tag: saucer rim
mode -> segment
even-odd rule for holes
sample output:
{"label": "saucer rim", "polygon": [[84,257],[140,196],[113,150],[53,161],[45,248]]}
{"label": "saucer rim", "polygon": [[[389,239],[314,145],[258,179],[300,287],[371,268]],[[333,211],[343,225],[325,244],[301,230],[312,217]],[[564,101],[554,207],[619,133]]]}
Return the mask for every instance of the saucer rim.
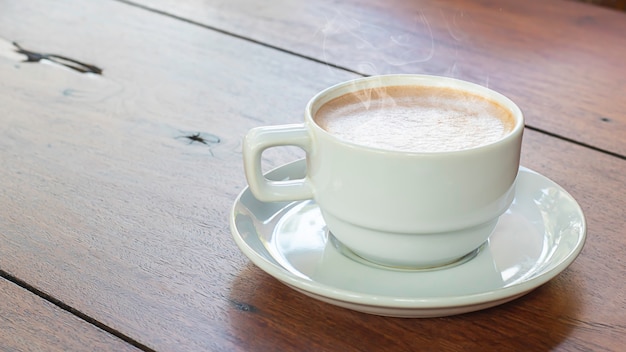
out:
{"label": "saucer rim", "polygon": [[[549,270],[542,271],[527,280],[507,286],[476,293],[456,296],[434,297],[423,297],[372,295],[335,287],[297,276],[282,266],[271,262],[247,244],[239,232],[235,223],[235,210],[243,195],[250,190],[248,185],[238,194],[230,210],[229,219],[231,234],[239,248],[253,263],[265,272],[293,289],[315,299],[354,310],[381,315],[415,317],[421,317],[440,316],[463,313],[487,308],[516,299],[537,288],[551,280],[572,264],[581,252],[586,241],[587,233],[587,223],[582,209],[573,196],[558,184],[549,178],[531,169],[520,165],[519,171],[537,175],[557,188],[564,194],[575,207],[581,221],[581,229],[577,234],[578,238],[575,247]],[[304,163],[305,159],[299,159],[274,168],[263,174],[268,175],[283,169],[299,167],[298,163]],[[466,307],[464,311],[442,314],[441,310],[457,308]],[[377,308],[394,310],[395,313],[371,312]],[[415,314],[421,311],[432,311],[431,314]]]}

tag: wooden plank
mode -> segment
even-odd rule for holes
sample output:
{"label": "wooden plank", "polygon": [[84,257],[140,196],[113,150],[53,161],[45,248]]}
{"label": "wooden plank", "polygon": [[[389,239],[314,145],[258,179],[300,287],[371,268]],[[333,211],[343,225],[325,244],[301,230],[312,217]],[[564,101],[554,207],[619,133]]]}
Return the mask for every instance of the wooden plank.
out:
{"label": "wooden plank", "polygon": [[114,351],[140,351],[129,344],[61,309],[49,302],[0,277],[0,339],[0,350],[5,351],[83,351],[87,350]]}
{"label": "wooden plank", "polygon": [[[0,267],[107,325],[157,350],[347,350],[384,346],[394,349],[428,346],[438,349],[478,348],[486,339],[505,349],[617,349],[624,334],[625,283],[616,279],[626,274],[620,262],[626,246],[621,230],[625,227],[623,194],[616,192],[626,185],[625,161],[531,131],[525,137],[524,164],[558,181],[581,202],[589,222],[589,241],[580,258],[564,274],[527,297],[499,308],[457,317],[417,320],[384,318],[352,312],[312,300],[278,283],[251,265],[231,239],[227,216],[234,198],[245,185],[241,163],[240,139],[251,126],[300,121],[306,100],[321,88],[356,75],[116,2],[102,0],[89,2],[33,0],[6,4],[0,14],[0,32],[6,47],[12,39],[31,49],[58,53],[104,67],[104,76],[85,75],[53,65],[19,63],[11,51],[0,52],[0,154],[2,187],[0,191]],[[267,167],[282,164],[298,155],[288,150],[267,155]],[[183,136],[203,132],[209,144],[193,143]],[[45,35],[39,29],[46,22]]]}
{"label": "wooden plank", "polygon": [[[229,284],[247,262],[231,239],[227,216],[232,203],[243,186],[241,139],[246,130],[261,124],[301,120],[305,103],[315,91],[355,76],[265,48],[115,2],[97,1],[87,4],[78,1],[5,3],[0,14],[0,36],[4,37],[0,59],[0,156],[2,187],[0,191],[0,267],[109,326],[149,346],[164,350],[232,350],[247,336],[230,334],[229,316],[235,308],[229,299]],[[24,48],[63,55],[103,67],[103,76],[85,75],[51,64],[22,63],[12,50],[10,41],[18,41]],[[267,154],[268,169],[298,155],[287,151]],[[183,136],[204,133],[209,144],[193,143]]]}
{"label": "wooden plank", "polygon": [[431,1],[374,0],[360,1],[277,1],[271,2],[235,1],[221,2],[197,0],[181,2],[174,0],[129,0],[133,3],[242,36],[325,62],[367,74],[408,73],[424,73],[456,77],[492,87],[514,99],[524,109],[528,125],[621,155],[626,157],[626,114],[626,101],[620,97],[626,84],[626,68],[623,63],[626,52],[626,14],[592,5],[568,1]]}

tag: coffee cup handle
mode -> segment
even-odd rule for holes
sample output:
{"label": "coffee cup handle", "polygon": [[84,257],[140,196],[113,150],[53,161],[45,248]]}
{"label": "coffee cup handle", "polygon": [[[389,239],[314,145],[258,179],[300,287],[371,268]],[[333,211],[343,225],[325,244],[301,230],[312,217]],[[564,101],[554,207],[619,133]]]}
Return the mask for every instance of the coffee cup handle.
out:
{"label": "coffee cup handle", "polygon": [[245,137],[243,143],[243,155],[245,174],[251,191],[258,200],[266,202],[303,200],[313,198],[313,192],[311,184],[307,178],[283,181],[275,181],[269,180],[262,174],[261,159],[263,151],[271,147],[284,146],[295,146],[301,148],[308,154],[311,146],[311,139],[308,131],[304,125],[300,124],[288,125],[257,127],[250,130]]}

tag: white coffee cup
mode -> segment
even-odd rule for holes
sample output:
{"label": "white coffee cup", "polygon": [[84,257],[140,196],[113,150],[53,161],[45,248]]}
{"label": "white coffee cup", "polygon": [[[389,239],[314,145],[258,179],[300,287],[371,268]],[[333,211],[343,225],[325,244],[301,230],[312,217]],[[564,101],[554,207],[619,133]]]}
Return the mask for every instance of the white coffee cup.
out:
{"label": "white coffee cup", "polygon": [[[339,84],[320,92],[309,101],[305,111],[304,124],[258,127],[249,131],[244,140],[243,151],[246,176],[252,193],[260,200],[266,202],[314,199],[320,208],[329,231],[345,246],[364,259],[387,266],[409,268],[429,268],[449,264],[473,252],[487,240],[497,223],[499,217],[510,205],[514,197],[516,176],[518,172],[524,121],[521,110],[508,98],[483,86],[451,78],[422,75],[387,75],[364,78]],[[504,107],[515,120],[510,132],[494,142],[467,149],[438,152],[422,152],[389,150],[357,144],[331,134],[318,125],[313,118],[319,108],[334,98],[365,89],[377,89],[396,86],[445,87],[483,97]],[[269,181],[262,175],[261,154],[266,148],[284,145],[298,146],[306,152],[307,175],[303,180]]]}

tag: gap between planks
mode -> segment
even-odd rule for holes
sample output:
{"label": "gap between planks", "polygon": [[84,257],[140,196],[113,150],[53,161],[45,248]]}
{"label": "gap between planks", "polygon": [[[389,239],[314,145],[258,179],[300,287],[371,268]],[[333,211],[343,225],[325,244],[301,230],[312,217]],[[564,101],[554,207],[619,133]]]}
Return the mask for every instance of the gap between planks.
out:
{"label": "gap between planks", "polygon": [[20,287],[45,300],[59,308],[102,330],[143,351],[150,352],[155,352],[157,351],[147,346],[127,335],[97,320],[78,310],[56,298],[42,291],[9,273],[1,269],[0,270],[0,277]]}

